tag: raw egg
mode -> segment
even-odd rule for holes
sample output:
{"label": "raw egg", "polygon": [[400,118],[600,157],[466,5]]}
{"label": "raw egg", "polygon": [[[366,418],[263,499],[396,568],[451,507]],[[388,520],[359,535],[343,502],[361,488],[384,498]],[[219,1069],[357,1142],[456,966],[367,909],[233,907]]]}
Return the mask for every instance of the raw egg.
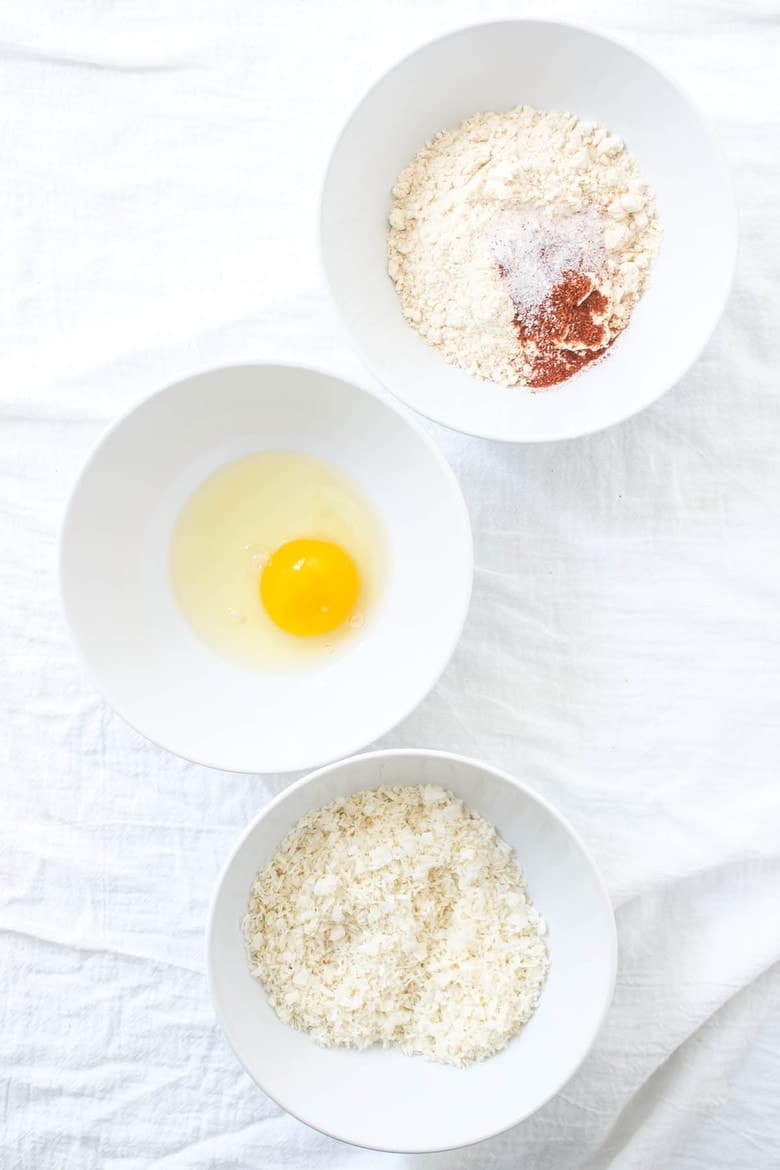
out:
{"label": "raw egg", "polygon": [[298,636],[312,636],[331,632],[343,624],[353,612],[359,594],[359,576],[353,560],[341,547],[327,540],[299,539],[288,542],[273,552],[262,572],[260,583],[260,596],[268,615],[281,629]]}
{"label": "raw egg", "polygon": [[178,604],[194,631],[220,656],[268,669],[299,668],[330,656],[364,631],[380,592],[384,569],[384,540],[379,518],[371,504],[348,476],[324,460],[300,453],[268,452],[242,458],[218,469],[196,489],[182,508],[171,541],[171,577]]}

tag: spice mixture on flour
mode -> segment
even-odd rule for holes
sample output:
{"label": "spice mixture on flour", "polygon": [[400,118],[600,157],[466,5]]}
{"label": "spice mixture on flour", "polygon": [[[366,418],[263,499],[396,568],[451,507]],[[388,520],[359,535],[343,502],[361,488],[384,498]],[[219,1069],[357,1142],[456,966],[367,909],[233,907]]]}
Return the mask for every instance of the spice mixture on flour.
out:
{"label": "spice mixture on flour", "polygon": [[393,190],[387,265],[407,321],[449,362],[485,379],[537,389],[559,383],[604,354],[625,327],[646,285],[660,241],[653,194],[621,140],[592,122],[522,106],[508,112],[476,114],[457,128],[437,134],[400,175]]}

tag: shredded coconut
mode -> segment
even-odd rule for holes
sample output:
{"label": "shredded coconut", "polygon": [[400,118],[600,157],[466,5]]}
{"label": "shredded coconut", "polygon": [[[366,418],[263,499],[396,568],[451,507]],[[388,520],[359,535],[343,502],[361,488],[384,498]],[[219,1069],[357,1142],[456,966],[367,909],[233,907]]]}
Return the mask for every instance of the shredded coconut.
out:
{"label": "shredded coconut", "polygon": [[518,313],[527,320],[541,307],[555,280],[573,272],[585,272],[607,302],[608,342],[623,330],[646,284],[660,241],[654,197],[622,141],[595,124],[564,113],[548,113],[523,105],[506,113],[478,113],[456,128],[435,135],[401,174],[394,187],[388,242],[388,268],[407,320],[447,361],[483,378],[510,385],[531,383],[535,356],[533,343],[516,330]]}
{"label": "shredded coconut", "polygon": [[487,1058],[503,1048],[535,1011],[548,967],[545,922],[532,905],[514,854],[492,826],[444,788],[428,785],[379,788],[340,798],[305,816],[289,833],[269,863],[256,876],[242,927],[252,973],[264,986],[269,1002],[282,1020],[306,1032],[322,1045],[364,1048],[376,1043],[456,1066]]}

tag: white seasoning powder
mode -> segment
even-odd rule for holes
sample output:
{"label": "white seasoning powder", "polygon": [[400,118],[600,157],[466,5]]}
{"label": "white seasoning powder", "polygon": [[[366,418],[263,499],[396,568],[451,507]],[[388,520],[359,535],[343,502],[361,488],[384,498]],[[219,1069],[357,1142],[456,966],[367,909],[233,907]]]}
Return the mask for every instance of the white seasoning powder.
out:
{"label": "white seasoning powder", "polygon": [[279,1017],[324,1045],[360,1048],[378,1044],[449,1064],[463,1065],[495,1055],[514,1036],[535,1010],[548,968],[544,921],[531,904],[514,853],[491,826],[445,788],[427,785],[378,788],[335,800],[303,818],[286,837],[272,859],[256,876],[242,928],[251,966]]}
{"label": "white seasoning powder", "polygon": [[593,212],[585,212],[559,220],[537,213],[513,211],[505,213],[492,222],[487,233],[487,244],[501,271],[505,289],[514,303],[516,316],[525,319],[534,314],[549,297],[567,273],[574,271],[585,271],[603,279],[606,265],[602,226]]}

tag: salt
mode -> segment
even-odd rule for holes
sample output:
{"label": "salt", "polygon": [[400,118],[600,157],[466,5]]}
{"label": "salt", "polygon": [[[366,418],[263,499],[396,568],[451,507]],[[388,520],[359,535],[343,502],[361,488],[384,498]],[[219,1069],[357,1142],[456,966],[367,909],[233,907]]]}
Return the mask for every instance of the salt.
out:
{"label": "salt", "polygon": [[538,213],[517,211],[503,214],[490,225],[487,234],[487,242],[502,273],[507,291],[515,306],[517,319],[531,319],[548,299],[567,273],[587,272],[597,276],[604,271],[605,261],[603,241],[604,231],[601,217],[591,212],[576,214],[566,218],[556,219]]}

